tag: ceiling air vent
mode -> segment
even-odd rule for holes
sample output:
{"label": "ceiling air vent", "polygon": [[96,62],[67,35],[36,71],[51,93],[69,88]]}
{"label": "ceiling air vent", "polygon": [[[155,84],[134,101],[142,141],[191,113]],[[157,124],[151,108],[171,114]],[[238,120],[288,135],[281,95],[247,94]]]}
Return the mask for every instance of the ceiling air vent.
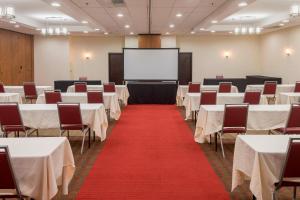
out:
{"label": "ceiling air vent", "polygon": [[114,4],[116,6],[121,6],[125,4],[124,0],[112,0],[112,4]]}

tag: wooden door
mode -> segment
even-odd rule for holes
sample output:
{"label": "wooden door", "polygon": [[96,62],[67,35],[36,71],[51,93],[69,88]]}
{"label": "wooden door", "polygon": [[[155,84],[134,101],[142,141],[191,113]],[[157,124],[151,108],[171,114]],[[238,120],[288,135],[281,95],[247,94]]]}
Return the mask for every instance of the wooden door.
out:
{"label": "wooden door", "polygon": [[109,80],[110,82],[114,82],[117,84],[123,84],[124,78],[124,68],[123,53],[109,53]]}
{"label": "wooden door", "polygon": [[184,53],[179,53],[178,77],[179,84],[185,85],[192,81],[192,53],[188,52],[182,52]]}

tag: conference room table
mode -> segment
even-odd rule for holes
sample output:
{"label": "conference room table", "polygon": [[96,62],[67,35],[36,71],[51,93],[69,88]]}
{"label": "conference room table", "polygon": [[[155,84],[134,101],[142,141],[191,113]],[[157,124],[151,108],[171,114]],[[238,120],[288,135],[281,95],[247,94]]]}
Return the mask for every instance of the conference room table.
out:
{"label": "conference room table", "polygon": [[0,93],[0,102],[13,102],[22,103],[22,99],[20,94],[18,93]]}
{"label": "conference room table", "polygon": [[[20,97],[24,97],[24,91],[23,86],[4,86],[5,93],[18,93],[22,96]],[[36,86],[36,90],[38,95],[42,94],[46,90],[53,90],[53,87],[51,86]]]}
{"label": "conference room table", "polygon": [[[184,108],[185,106],[186,114],[186,119],[190,119],[192,114],[192,112],[198,111],[200,107],[200,100],[201,94],[199,93],[187,93],[185,97],[183,103]],[[243,103],[244,97],[244,93],[217,93],[217,104],[221,105],[228,104],[239,104]],[[266,97],[262,95],[260,104],[268,104],[267,98]]]}
{"label": "conference room table", "polygon": [[232,180],[232,191],[238,186],[243,184],[245,180],[250,180],[250,190],[255,196],[258,200],[272,200],[272,194],[274,190],[274,184],[278,182],[280,178],[280,175],[286,156],[289,138],[300,138],[300,136],[292,135],[240,135],[236,138],[233,161]]}
{"label": "conference room table", "polygon": [[[129,92],[127,86],[125,85],[115,85],[116,93],[119,100],[121,100],[124,105],[127,105],[129,96]],[[103,91],[103,85],[87,85],[87,90],[99,90]],[[67,92],[69,92],[74,93],[75,91],[75,87],[76,86],[72,85],[68,87]]]}
{"label": "conference room table", "polygon": [[[118,120],[121,114],[121,110],[120,107],[116,93],[103,93],[103,103],[105,107],[105,109],[109,109],[110,115],[113,119]],[[87,103],[87,93],[74,93],[68,92],[70,93],[61,93],[62,101],[62,102],[71,103]],[[45,94],[40,94],[37,99],[36,103],[39,104],[45,104]]]}
{"label": "conference room table", "polygon": [[[184,97],[185,97],[188,92],[188,85],[179,85],[177,91],[176,98],[177,106],[183,106]],[[214,90],[218,91],[219,86],[217,85],[201,85],[200,89],[201,91],[206,90]],[[231,89],[231,93],[238,93],[238,88],[236,86],[232,86]]]}
{"label": "conference room table", "polygon": [[[250,105],[248,114],[247,129],[250,130],[270,130],[285,127],[286,121],[287,120],[291,105],[289,104],[276,104],[274,105]],[[200,108],[197,119],[195,132],[194,137],[195,142],[200,143],[204,143],[209,135],[211,135],[217,132],[221,131],[222,128],[225,105],[201,105]]]}
{"label": "conference room table", "polygon": [[[295,84],[277,84],[276,93],[277,97],[280,93],[287,92],[293,92],[295,87]],[[264,87],[264,85],[247,85],[246,90],[258,90],[263,91]]]}
{"label": "conference room table", "polygon": [[33,137],[31,138],[0,138],[0,146],[8,146],[11,158],[11,162],[20,190],[22,194],[31,198],[41,200],[49,200],[57,194],[59,185],[62,189],[64,195],[68,194],[68,186],[72,178],[75,171],[75,165],[72,151],[68,139],[65,137]]}
{"label": "conference room table", "polygon": [[282,104],[286,104],[299,103],[300,101],[300,93],[288,92],[282,92],[284,93],[280,93],[279,95],[278,102],[276,103]]}
{"label": "conference room table", "polygon": [[[60,127],[58,114],[57,105],[55,104],[20,104],[19,106],[24,125],[36,129],[47,129],[58,128]],[[106,114],[104,104],[80,104],[82,119],[83,123],[88,125],[93,132],[94,130],[96,136],[100,137],[101,141],[106,140],[106,133],[108,125],[108,122]]]}

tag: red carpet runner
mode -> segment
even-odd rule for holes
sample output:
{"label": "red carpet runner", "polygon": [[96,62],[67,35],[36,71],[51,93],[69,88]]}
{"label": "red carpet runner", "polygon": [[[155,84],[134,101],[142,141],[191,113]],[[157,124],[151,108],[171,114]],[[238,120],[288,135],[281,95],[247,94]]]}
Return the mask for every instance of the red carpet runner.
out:
{"label": "red carpet runner", "polygon": [[229,199],[229,195],[209,164],[205,156],[198,145],[194,141],[190,130],[175,106],[153,105],[138,106],[128,106],[124,111],[121,118],[114,128],[103,149],[99,155],[91,171],[78,194],[77,199],[88,200],[86,199],[121,200],[178,200],[222,200]]}

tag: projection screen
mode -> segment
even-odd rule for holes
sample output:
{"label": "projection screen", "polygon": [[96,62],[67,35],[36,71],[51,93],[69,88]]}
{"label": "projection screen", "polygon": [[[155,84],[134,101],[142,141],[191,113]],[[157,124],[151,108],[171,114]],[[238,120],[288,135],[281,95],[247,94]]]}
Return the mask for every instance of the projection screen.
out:
{"label": "projection screen", "polygon": [[128,49],[124,48],[124,79],[127,80],[178,80],[178,59],[179,49],[175,48],[169,49],[132,49],[128,48]]}

